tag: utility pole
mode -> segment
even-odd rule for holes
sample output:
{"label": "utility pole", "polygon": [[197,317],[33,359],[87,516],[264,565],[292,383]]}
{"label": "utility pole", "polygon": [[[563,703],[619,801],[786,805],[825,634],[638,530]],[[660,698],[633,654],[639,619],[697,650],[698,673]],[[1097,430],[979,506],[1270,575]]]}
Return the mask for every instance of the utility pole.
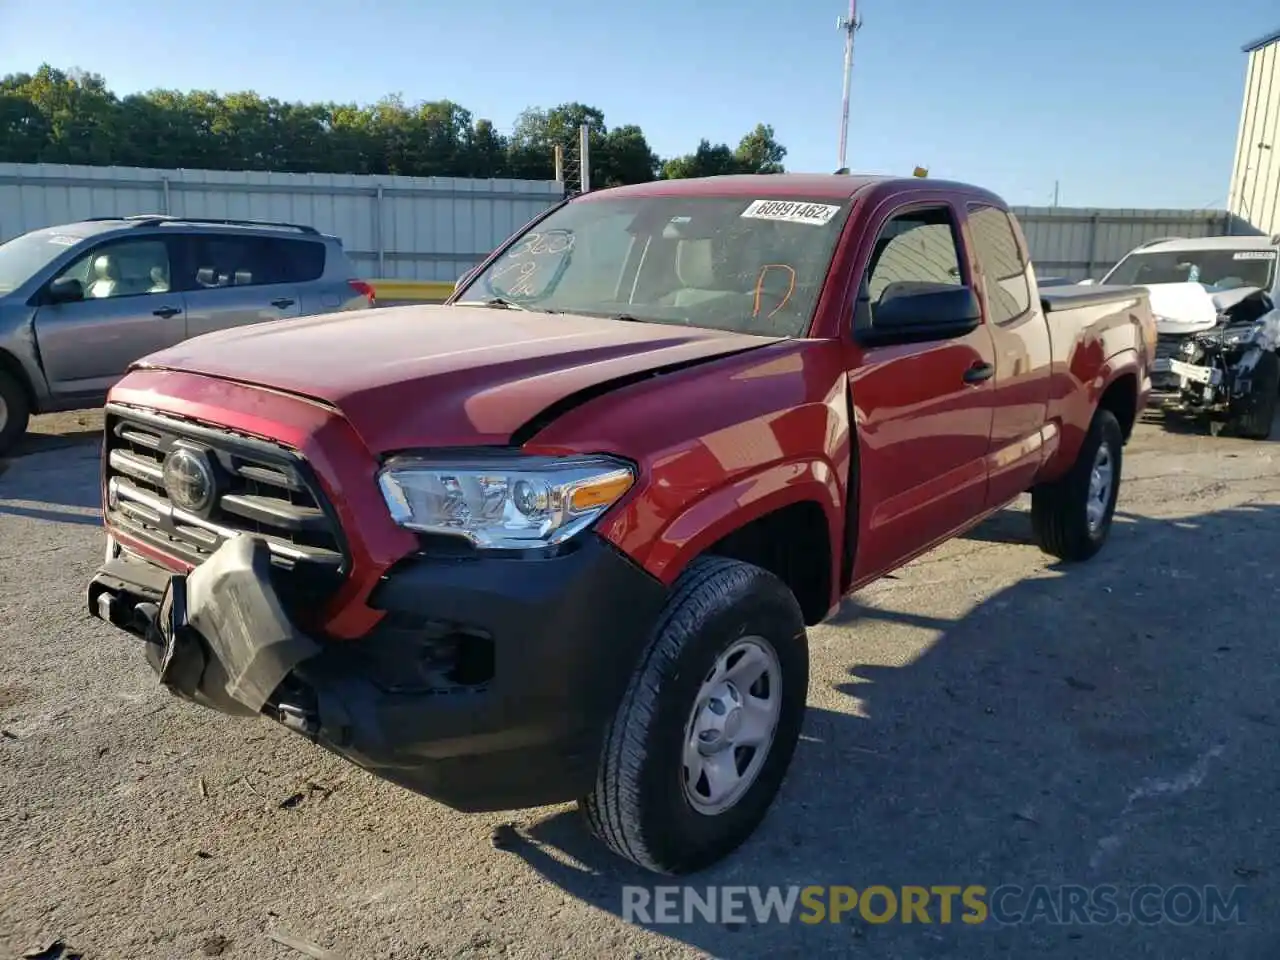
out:
{"label": "utility pole", "polygon": [[1059,181],[1055,180],[1054,186],[1053,203],[1052,205],[1055,209],[1059,204]]}
{"label": "utility pole", "polygon": [[837,28],[845,33],[843,93],[839,148],[839,156],[838,169],[845,170],[846,164],[851,79],[854,45],[854,34],[862,25],[858,19],[856,7],[857,0],[849,0],[849,16],[837,18]]}

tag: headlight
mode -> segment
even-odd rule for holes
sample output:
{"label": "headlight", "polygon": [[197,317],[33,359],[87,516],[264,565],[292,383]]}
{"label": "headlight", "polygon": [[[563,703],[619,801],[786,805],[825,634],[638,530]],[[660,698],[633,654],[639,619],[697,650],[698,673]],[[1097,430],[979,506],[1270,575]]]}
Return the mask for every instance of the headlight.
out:
{"label": "headlight", "polygon": [[1224,331],[1222,335],[1222,342],[1224,346],[1241,346],[1250,343],[1262,333],[1265,325],[1261,323],[1255,323],[1247,326],[1242,326]]}
{"label": "headlight", "polygon": [[608,457],[586,457],[567,459],[537,458],[514,455],[506,456],[431,458],[403,457],[390,460],[378,474],[378,483],[395,523],[418,532],[463,537],[479,548],[526,549],[561,543],[589,526],[632,487],[636,477],[630,465]]}

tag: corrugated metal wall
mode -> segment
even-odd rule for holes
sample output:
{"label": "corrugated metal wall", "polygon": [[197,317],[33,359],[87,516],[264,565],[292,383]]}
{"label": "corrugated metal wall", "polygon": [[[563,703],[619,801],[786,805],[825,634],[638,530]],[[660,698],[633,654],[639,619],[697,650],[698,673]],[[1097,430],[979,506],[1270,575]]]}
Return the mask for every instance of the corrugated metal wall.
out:
{"label": "corrugated metal wall", "polygon": [[1073,280],[1098,279],[1123,256],[1143,241],[1168,236],[1196,237],[1257,232],[1224,211],[1200,210],[1095,209],[1051,207],[1013,207],[1022,226],[1038,276],[1067,278]]}
{"label": "corrugated metal wall", "polygon": [[[31,229],[91,217],[156,212],[184,216],[246,218],[304,223],[340,237],[365,277],[452,281],[518,228],[561,197],[561,186],[555,182],[177,170],[0,163],[0,241]],[[1134,210],[1016,207],[1040,277],[1097,278],[1139,242],[1163,235],[1203,236],[1252,231],[1222,211]]]}
{"label": "corrugated metal wall", "polygon": [[1244,48],[1248,53],[1243,107],[1240,120],[1228,207],[1233,213],[1268,234],[1280,233],[1280,34]]}
{"label": "corrugated metal wall", "polygon": [[517,229],[562,196],[562,186],[554,181],[491,180],[155,169],[0,163],[0,241],[32,229],[86,218],[144,213],[165,213],[178,216],[272,220],[307,224],[340,237],[362,274],[382,278],[452,281]]}

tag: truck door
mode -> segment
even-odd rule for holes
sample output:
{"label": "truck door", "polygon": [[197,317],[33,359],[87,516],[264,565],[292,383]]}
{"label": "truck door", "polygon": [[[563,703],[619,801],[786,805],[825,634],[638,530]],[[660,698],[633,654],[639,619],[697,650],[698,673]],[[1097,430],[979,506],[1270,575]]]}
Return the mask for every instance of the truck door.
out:
{"label": "truck door", "polygon": [[281,254],[275,238],[212,232],[192,234],[183,239],[188,252],[184,262],[183,286],[187,299],[187,337],[194,337],[216,330],[297,316],[301,314],[300,295],[289,269],[289,262]]}
{"label": "truck door", "polygon": [[109,240],[92,246],[50,281],[77,280],[83,297],[60,303],[44,302],[38,307],[33,324],[42,365],[52,393],[61,398],[103,393],[122,376],[130,362],[181,341],[185,335],[185,302],[182,294],[173,290],[169,279],[173,250],[172,238],[152,235]]}
{"label": "truck door", "polygon": [[[983,321],[971,332],[951,338],[876,346],[855,346],[850,353],[850,384],[859,440],[858,509],[855,580],[892,567],[952,534],[983,511],[987,493],[987,467],[994,407],[994,349],[988,325]],[[961,287],[971,283],[957,213],[948,203],[900,206],[880,220],[877,238],[860,278],[854,320],[855,330],[874,326],[876,307],[894,297]]]}
{"label": "truck door", "polygon": [[1033,481],[1043,458],[1051,372],[1050,330],[1037,296],[1024,243],[1010,215],[991,205],[969,204],[966,240],[976,271],[995,350],[995,400],[989,470],[988,506],[997,507],[1024,493]]}

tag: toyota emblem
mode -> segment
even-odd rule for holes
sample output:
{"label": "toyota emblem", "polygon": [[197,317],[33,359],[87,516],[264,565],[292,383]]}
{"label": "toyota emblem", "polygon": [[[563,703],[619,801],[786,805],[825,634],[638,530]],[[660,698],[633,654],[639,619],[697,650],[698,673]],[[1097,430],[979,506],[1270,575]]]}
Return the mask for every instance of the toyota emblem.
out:
{"label": "toyota emblem", "polygon": [[172,503],[179,508],[194,513],[201,513],[212,505],[216,490],[213,469],[208,459],[202,452],[185,447],[178,447],[169,453],[163,462],[162,473],[163,485]]}

